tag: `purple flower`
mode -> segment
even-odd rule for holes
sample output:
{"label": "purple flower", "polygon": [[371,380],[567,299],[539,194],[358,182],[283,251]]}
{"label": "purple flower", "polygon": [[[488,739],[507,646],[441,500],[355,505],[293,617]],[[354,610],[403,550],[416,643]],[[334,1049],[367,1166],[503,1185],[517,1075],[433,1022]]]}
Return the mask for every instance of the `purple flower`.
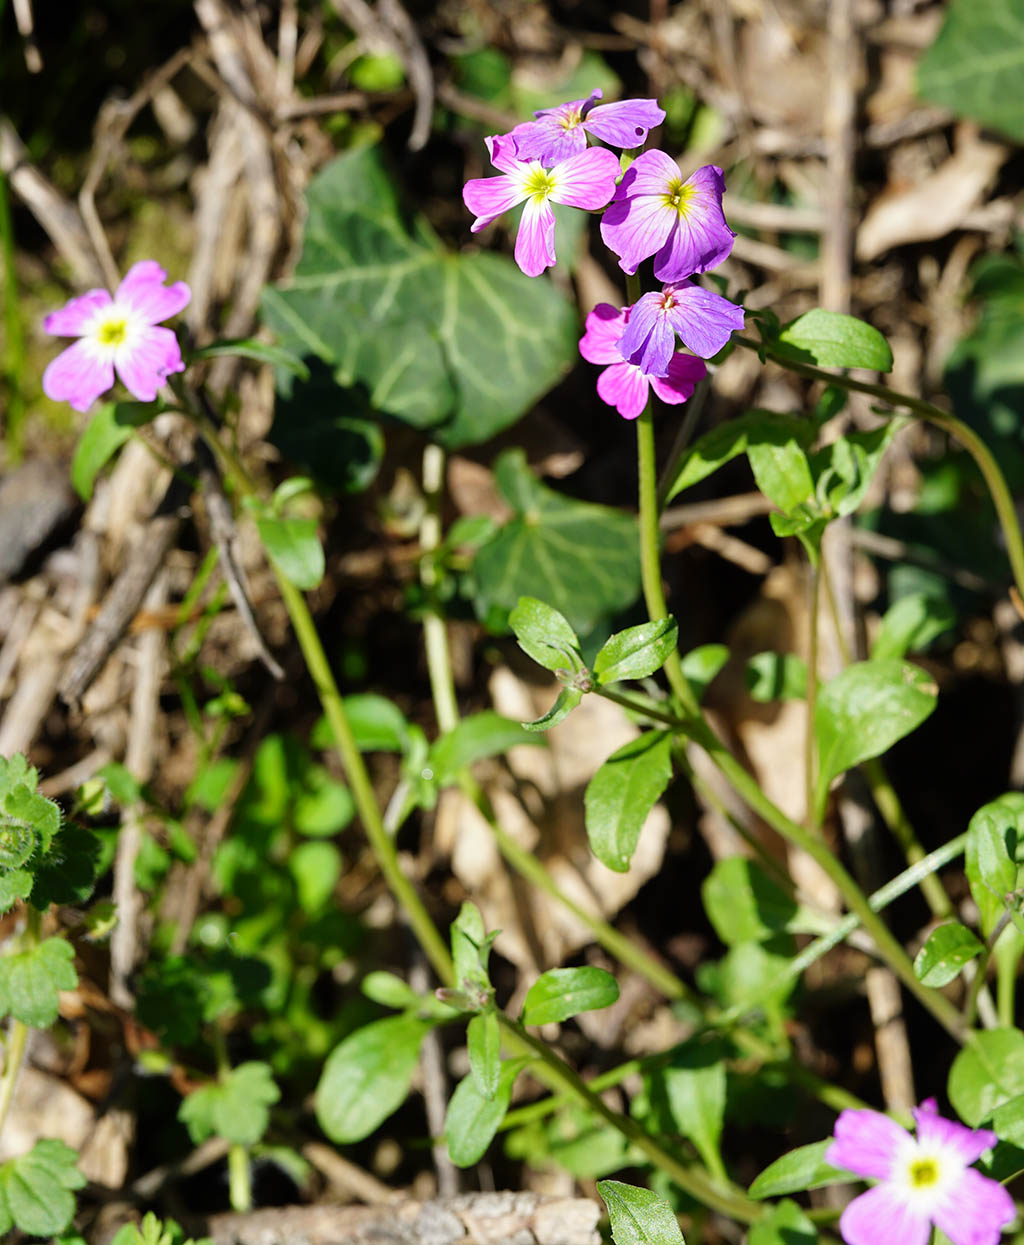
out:
{"label": "purple flower", "polygon": [[555,219],[549,201],[590,210],[603,208],[611,199],[620,170],[619,160],[606,148],[588,148],[545,169],[539,160],[524,160],[519,157],[515,141],[508,136],[486,138],[492,162],[501,172],[501,176],[469,180],[463,189],[465,206],[477,216],[471,231],[477,232],[514,206],[526,200],[515,247],[515,260],[526,276],[536,276],[555,263],[554,237]]}
{"label": "purple flower", "polygon": [[44,319],[44,329],[51,334],[79,339],[49,363],[41,380],[45,394],[55,401],[68,401],[75,410],[85,411],[100,394],[113,387],[115,369],[124,386],[140,401],[151,402],[169,374],[185,370],[175,332],[156,325],[181,311],[190,302],[190,288],[182,281],[165,288],[166,272],[152,259],[133,264],[113,296],[105,289],[91,289]]}
{"label": "purple flower", "polygon": [[650,150],[639,155],[622,176],[613,202],[602,218],[601,231],[604,241],[620,258],[620,268],[633,274],[642,260],[654,254],[654,272],[656,279],[670,283],[713,268],[730,254],[735,236],[726,224],[722,208],[724,178],[721,168],[709,165],[698,168],[685,182],[677,164],[661,150]]}
{"label": "purple flower", "polygon": [[870,1110],[843,1110],[837,1120],[833,1143],[825,1153],[825,1162],[880,1182],[854,1200],[845,1209],[840,1220],[840,1232],[847,1245],[876,1245],[890,1241],[905,1245],[928,1245],[932,1222],[956,1245],[998,1245],[1002,1228],[1015,1218],[1014,1201],[1001,1184],[969,1166],[997,1141],[990,1130],[973,1130],[939,1116],[934,1098],[914,1110],[916,1138],[883,1114]]}
{"label": "purple flower", "polygon": [[649,130],[664,121],[665,113],[654,100],[629,100],[597,105],[596,101],[602,98],[602,90],[594,89],[588,99],[571,101],[553,108],[535,111],[536,121],[522,123],[513,129],[509,136],[515,139],[521,159],[538,159],[545,163],[553,163],[587,149],[587,134],[619,148],[630,149],[641,146],[646,140]]}
{"label": "purple flower", "polygon": [[648,375],[663,375],[675,349],[675,334],[694,354],[708,359],[724,347],[732,331],[743,328],[744,310],[724,298],[688,280],[664,286],[662,291],[642,295],[633,306],[628,326],[619,344],[621,356]]}
{"label": "purple flower", "polygon": [[602,401],[616,408],[625,419],[636,419],[647,403],[649,387],[653,386],[658,397],[667,404],[681,404],[691,396],[696,385],[706,374],[706,367],[701,360],[681,353],[673,354],[662,376],[648,376],[632,363],[624,361],[619,350],[619,342],[630,317],[630,308],[617,309],[609,304],[600,303],[586,317],[586,331],[579,343],[580,353],[589,363],[608,364],[597,379],[597,392]]}

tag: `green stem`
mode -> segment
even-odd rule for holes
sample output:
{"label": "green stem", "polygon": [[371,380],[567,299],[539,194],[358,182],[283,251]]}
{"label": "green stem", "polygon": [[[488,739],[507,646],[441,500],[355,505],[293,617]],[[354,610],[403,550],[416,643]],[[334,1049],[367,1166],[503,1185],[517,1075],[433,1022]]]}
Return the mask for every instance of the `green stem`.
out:
{"label": "green stem", "polygon": [[1007,552],[1018,591],[1024,596],[1024,540],[1011,493],[996,459],[983,440],[967,424],[943,409],[921,398],[789,359],[775,351],[771,345],[755,342],[736,334],[732,340],[743,347],[766,355],[779,365],[806,378],[876,397],[891,405],[904,408],[949,434],[971,454],[982,474],[996,510],[1006,544]]}
{"label": "green stem", "polygon": [[539,1060],[547,1074],[545,1079],[556,1084],[563,1093],[603,1119],[627,1138],[657,1167],[685,1192],[703,1204],[743,1223],[752,1223],[763,1217],[767,1208],[749,1198],[740,1191],[713,1180],[699,1167],[686,1165],[678,1160],[631,1118],[611,1109],[582,1079],[579,1075],[544,1043],[525,1030],[520,1024],[499,1013],[499,1019],[512,1047]]}
{"label": "green stem", "polygon": [[820,554],[818,564],[810,564],[809,640],[806,679],[804,754],[805,809],[805,825],[810,832],[819,833],[819,816],[816,806],[815,793],[816,789],[815,714],[818,686],[819,611],[821,576]]}
{"label": "green stem", "polygon": [[228,1153],[229,1199],[232,1210],[237,1213],[248,1213],[252,1208],[252,1193],[249,1150],[242,1143],[231,1143]]}
{"label": "green stem", "polygon": [[370,779],[350,726],[338,688],[304,596],[275,566],[274,570],[278,585],[306,663],[332,731],[335,743],[365,832],[380,869],[440,980],[446,985],[454,985],[454,973],[449,951],[414,886],[402,871],[394,841],[386,831]]}

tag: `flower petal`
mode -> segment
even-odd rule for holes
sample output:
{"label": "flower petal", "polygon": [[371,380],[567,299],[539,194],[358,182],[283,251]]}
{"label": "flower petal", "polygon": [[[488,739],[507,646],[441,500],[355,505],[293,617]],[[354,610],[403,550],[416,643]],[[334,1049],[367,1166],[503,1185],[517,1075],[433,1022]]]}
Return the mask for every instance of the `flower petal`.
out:
{"label": "flower petal", "polygon": [[665,403],[674,405],[684,402],[692,395],[697,383],[706,376],[707,370],[704,362],[689,355],[676,352],[668,365],[668,371],[665,377],[648,377],[656,395]]}
{"label": "flower petal", "polygon": [[554,265],[556,260],[554,245],[555,218],[550,206],[545,202],[529,199],[524,208],[515,245],[514,258],[526,276],[538,276],[548,267]]}
{"label": "flower petal", "polygon": [[569,115],[569,110],[580,107],[584,101],[576,101],[558,108],[538,112],[536,121],[523,123],[510,132],[516,140],[519,158],[525,160],[536,159],[549,166],[585,150],[587,146],[586,134],[578,122],[568,127],[564,124],[564,117]]}
{"label": "flower petal", "polygon": [[646,141],[649,130],[660,124],[666,116],[655,100],[632,99],[600,105],[591,109],[584,119],[583,128],[596,138],[623,149],[632,149],[640,146]]}
{"label": "flower petal", "polygon": [[191,292],[187,283],[179,281],[165,288],[167,274],[156,261],[146,260],[137,263],[131,267],[119,286],[115,296],[115,301],[129,305],[147,324],[156,324],[179,313],[190,302]]}
{"label": "flower petal", "polygon": [[622,417],[631,420],[637,418],[646,405],[649,391],[648,379],[634,366],[625,362],[620,362],[604,369],[597,380],[597,392],[602,401],[615,408]]}
{"label": "flower petal", "polygon": [[864,1109],[845,1109],[838,1116],[834,1131],[834,1142],[825,1153],[825,1161],[835,1167],[850,1171],[867,1178],[883,1180],[888,1178],[902,1151],[914,1143],[907,1131],[880,1112]]}
{"label": "flower petal", "polygon": [[[884,1183],[872,1188],[849,1203],[843,1212],[839,1224],[840,1232],[847,1245],[927,1245],[931,1231],[930,1219],[918,1208],[910,1205],[897,1187]],[[853,1112],[853,1114],[868,1114],[868,1112]]]}
{"label": "flower petal", "polygon": [[589,362],[597,364],[610,364],[622,362],[622,356],[618,348],[618,344],[627,323],[626,309],[618,309],[607,303],[600,303],[586,316],[584,336],[579,340],[579,349],[583,358]]}
{"label": "flower petal", "polygon": [[663,308],[663,296],[655,291],[642,296],[631,308],[627,325],[619,344],[620,355],[627,361],[639,367],[647,375],[665,376],[675,349],[675,335]]}
{"label": "flower petal", "polygon": [[95,399],[114,385],[114,370],[111,356],[98,350],[93,342],[87,339],[77,341],[52,360],[44,371],[42,385],[45,394],[54,401],[68,401],[75,411],[86,411]]}
{"label": "flower petal", "polygon": [[589,148],[557,164],[550,172],[556,186],[550,196],[553,201],[588,210],[596,210],[604,207],[611,201],[620,169],[619,159],[608,148]]}
{"label": "flower petal", "polygon": [[471,232],[478,232],[526,197],[526,192],[522,189],[520,180],[506,174],[497,176],[468,180],[463,189],[463,200],[466,206],[477,218],[472,225]]}
{"label": "flower petal", "polygon": [[169,328],[146,327],[117,349],[114,360],[119,378],[133,396],[143,402],[153,401],[167,376],[172,373],[184,371],[184,367],[177,338]]}
{"label": "flower petal", "polygon": [[722,195],[724,191],[724,177],[720,168],[708,165],[697,170],[684,184],[683,193],[690,189],[690,197],[684,199],[684,211],[675,213],[676,219],[665,245],[655,258],[654,272],[657,279],[670,283],[708,270],[725,260],[732,250],[735,234],[726,224],[722,207]]}
{"label": "flower petal", "polygon": [[641,153],[626,170],[620,185],[621,197],[629,197],[668,194],[671,181],[681,180],[682,174],[678,164],[665,153],[657,149]]}
{"label": "flower petal", "polygon": [[958,1161],[967,1166],[976,1161],[984,1151],[995,1145],[997,1139],[995,1133],[989,1130],[973,1130],[957,1122],[946,1119],[938,1114],[934,1101],[929,1099],[912,1112],[917,1126],[917,1138],[923,1149],[938,1147],[952,1152]]}
{"label": "flower petal", "polygon": [[619,265],[624,272],[633,273],[645,258],[656,253],[666,242],[678,217],[677,212],[660,196],[650,195],[620,200],[617,189],[615,198],[602,217],[600,231],[605,244],[620,258]]}
{"label": "flower petal", "polygon": [[44,331],[57,336],[80,336],[84,334],[96,312],[103,307],[109,305],[113,299],[107,290],[96,288],[88,291],[84,294],[68,301],[64,307],[47,315],[43,322]]}
{"label": "flower petal", "polygon": [[745,311],[720,295],[688,282],[675,287],[675,305],[667,313],[668,322],[689,349],[702,358],[709,358],[723,348],[733,331],[743,329]]}
{"label": "flower petal", "polygon": [[932,1218],[936,1224],[955,1245],[997,1245],[1002,1235],[1002,1228],[1015,1218],[1016,1211],[1013,1199],[1001,1184],[972,1168],[967,1168],[955,1189],[932,1209]]}

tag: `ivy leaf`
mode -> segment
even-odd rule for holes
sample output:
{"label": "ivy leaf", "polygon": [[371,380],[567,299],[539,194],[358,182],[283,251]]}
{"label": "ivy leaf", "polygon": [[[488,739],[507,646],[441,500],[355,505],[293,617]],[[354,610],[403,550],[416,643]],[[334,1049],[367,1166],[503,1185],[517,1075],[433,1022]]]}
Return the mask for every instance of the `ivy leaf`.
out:
{"label": "ivy leaf", "polygon": [[74,950],[63,938],[55,937],[27,949],[0,957],[0,1016],[10,1015],[31,1027],[45,1029],[53,1024],[58,1014],[59,991],[74,989],[79,982],[73,965]]}
{"label": "ivy leaf", "polygon": [[468,1167],[480,1161],[494,1137],[509,1107],[514,1080],[528,1061],[518,1059],[502,1062],[497,1085],[492,1096],[488,1097],[482,1092],[472,1071],[457,1085],[448,1104],[445,1123],[445,1138],[452,1162],[461,1167]]}
{"label": "ivy leaf", "polygon": [[257,526],[262,541],[270,557],[287,579],[297,587],[305,591],[315,588],[322,580],[325,569],[325,557],[318,533],[318,522],[311,518],[265,518],[257,519]]}
{"label": "ivy leaf", "polygon": [[484,253],[453,254],[444,250],[421,222],[410,229],[401,216],[393,184],[377,149],[363,147],[329,162],[309,185],[302,257],[291,280],[265,290],[263,311],[283,347],[297,354],[318,357],[334,369],[342,385],[364,384],[375,408],[417,427],[435,429],[434,435],[451,448],[485,441],[516,420],[571,367],[576,355],[577,322],[573,307],[548,279],[527,279],[507,256]]}
{"label": "ivy leaf", "polygon": [[926,99],[994,128],[1019,141],[1024,141],[1024,12],[1015,0],[954,0],[947,12],[945,21],[936,39],[918,64],[918,90]]}
{"label": "ivy leaf", "polygon": [[315,1106],[318,1121],[329,1139],[340,1144],[358,1141],[370,1134],[401,1105],[409,1091],[409,1086],[418,1061],[421,1041],[432,1025],[411,1015],[400,1015],[379,1020],[357,1030],[342,1041],[328,1056],[316,1091]]}
{"label": "ivy leaf", "polygon": [[668,1202],[649,1190],[612,1180],[605,1180],[597,1182],[597,1188],[608,1209],[614,1245],[686,1245],[673,1210]]}
{"label": "ivy leaf", "polygon": [[805,313],[780,329],[774,347],[777,353],[796,360],[823,367],[864,368],[884,372],[891,371],[893,361],[891,349],[882,334],[876,329],[855,317],[818,308]]}
{"label": "ivy leaf", "polygon": [[604,1008],[614,1003],[619,998],[619,989],[614,977],[605,970],[592,966],[571,968],[556,968],[543,973],[531,987],[523,1004],[522,1023],[526,1025],[541,1025],[561,1022],[583,1012]]}
{"label": "ivy leaf", "polygon": [[59,1140],[45,1139],[36,1142],[29,1153],[0,1164],[0,1232],[8,1232],[13,1226],[30,1236],[47,1236],[62,1232],[69,1227],[75,1211],[75,1199],[71,1191],[83,1187],[87,1181],[75,1165],[78,1156],[74,1150]]}
{"label": "ivy leaf", "polygon": [[646,818],[672,779],[671,733],[660,731],[648,731],[616,751],[594,774],[585,791],[585,820],[589,842],[594,855],[607,867],[617,872],[627,872]]}
{"label": "ivy leaf", "polygon": [[237,1144],[252,1146],[263,1137],[269,1123],[269,1106],[279,1100],[280,1092],[273,1079],[270,1065],[252,1060],[231,1069],[218,1083],[205,1086],[189,1094],[180,1105],[178,1117],[187,1127],[193,1143],[198,1145],[213,1135]]}
{"label": "ivy leaf", "polygon": [[103,404],[91,418],[75,449],[70,470],[71,483],[81,498],[87,502],[91,497],[97,476],[114,455],[131,437],[136,429],[152,421],[162,410],[162,403],[109,402]]}
{"label": "ivy leaf", "polygon": [[819,772],[815,800],[817,814],[823,813],[831,780],[863,760],[878,756],[911,732],[932,713],[936,704],[936,689],[930,676],[922,669],[909,663],[894,660],[858,662],[848,667],[822,687],[816,703],[814,727],[819,757]]}
{"label": "ivy leaf", "polygon": [[603,618],[629,607],[640,592],[640,568],[635,517],[611,508],[575,500],[547,488],[532,475],[522,450],[512,448],[499,457],[494,468],[497,485],[516,512],[477,553],[473,565],[477,609],[481,618],[493,613],[505,619],[522,596],[540,599],[561,613],[576,632],[586,635]]}

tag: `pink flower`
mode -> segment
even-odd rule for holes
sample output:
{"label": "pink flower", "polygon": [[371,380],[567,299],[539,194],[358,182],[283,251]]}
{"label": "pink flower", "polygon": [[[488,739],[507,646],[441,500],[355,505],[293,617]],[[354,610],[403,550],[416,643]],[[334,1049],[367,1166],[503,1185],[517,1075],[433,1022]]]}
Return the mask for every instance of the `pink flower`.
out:
{"label": "pink flower", "polygon": [[64,308],[45,317],[44,328],[50,334],[79,339],[48,364],[42,382],[45,395],[56,401],[68,401],[75,410],[85,411],[99,395],[113,387],[115,372],[132,395],[140,401],[152,402],[168,374],[185,370],[176,336],[171,329],[155,327],[162,321],[180,312],[190,302],[190,288],[182,281],[165,288],[166,272],[153,260],[133,264],[113,296],[105,289],[94,289],[69,301]]}
{"label": "pink flower", "polygon": [[675,350],[676,333],[692,353],[708,359],[724,347],[733,331],[743,329],[744,310],[717,294],[688,281],[664,286],[662,291],[643,294],[633,306],[628,328],[619,343],[622,356],[646,374],[662,375]]}
{"label": "pink flower", "polygon": [[659,149],[641,153],[624,173],[616,191],[614,200],[601,221],[601,235],[610,249],[620,257],[620,268],[633,274],[642,260],[654,254],[654,275],[659,281],[674,282],[713,268],[730,254],[735,235],[725,222],[722,206],[724,179],[721,168],[709,165],[697,169],[685,182],[677,163]]}
{"label": "pink flower", "polygon": [[561,203],[588,210],[603,208],[612,197],[620,168],[618,158],[606,148],[589,148],[557,163],[547,170],[539,160],[520,159],[514,140],[507,136],[493,136],[486,139],[492,162],[501,172],[500,176],[469,180],[462,193],[466,207],[477,216],[471,231],[478,232],[512,207],[526,200],[515,247],[515,261],[527,276],[536,276],[555,263],[554,236],[555,221],[550,202]]}
{"label": "pink flower", "polygon": [[630,308],[617,309],[603,302],[587,315],[585,334],[578,344],[581,354],[589,363],[608,364],[597,379],[597,391],[600,398],[627,419],[636,419],[647,404],[649,387],[653,386],[658,397],[667,404],[681,404],[691,396],[697,383],[707,374],[703,361],[678,352],[672,356],[662,376],[647,376],[634,364],[624,361],[619,349],[619,342],[630,317]]}
{"label": "pink flower", "polygon": [[998,1245],[1003,1227],[1015,1219],[1014,1201],[1001,1184],[969,1166],[997,1141],[990,1130],[973,1130],[939,1116],[934,1099],[929,1099],[912,1112],[917,1126],[916,1138],[883,1114],[869,1110],[843,1110],[837,1120],[833,1143],[825,1153],[825,1162],[880,1182],[854,1200],[844,1209],[839,1226],[846,1245],[879,1245],[883,1242],[896,1242],[900,1245],[927,1245],[933,1223],[956,1245]]}
{"label": "pink flower", "polygon": [[538,159],[545,163],[554,163],[587,149],[587,134],[618,148],[629,149],[641,146],[646,140],[649,130],[662,122],[666,115],[654,99],[635,99],[597,105],[596,101],[602,98],[602,90],[594,89],[588,99],[568,102],[551,109],[540,110],[535,113],[536,121],[521,123],[508,135],[516,141],[520,159]]}

